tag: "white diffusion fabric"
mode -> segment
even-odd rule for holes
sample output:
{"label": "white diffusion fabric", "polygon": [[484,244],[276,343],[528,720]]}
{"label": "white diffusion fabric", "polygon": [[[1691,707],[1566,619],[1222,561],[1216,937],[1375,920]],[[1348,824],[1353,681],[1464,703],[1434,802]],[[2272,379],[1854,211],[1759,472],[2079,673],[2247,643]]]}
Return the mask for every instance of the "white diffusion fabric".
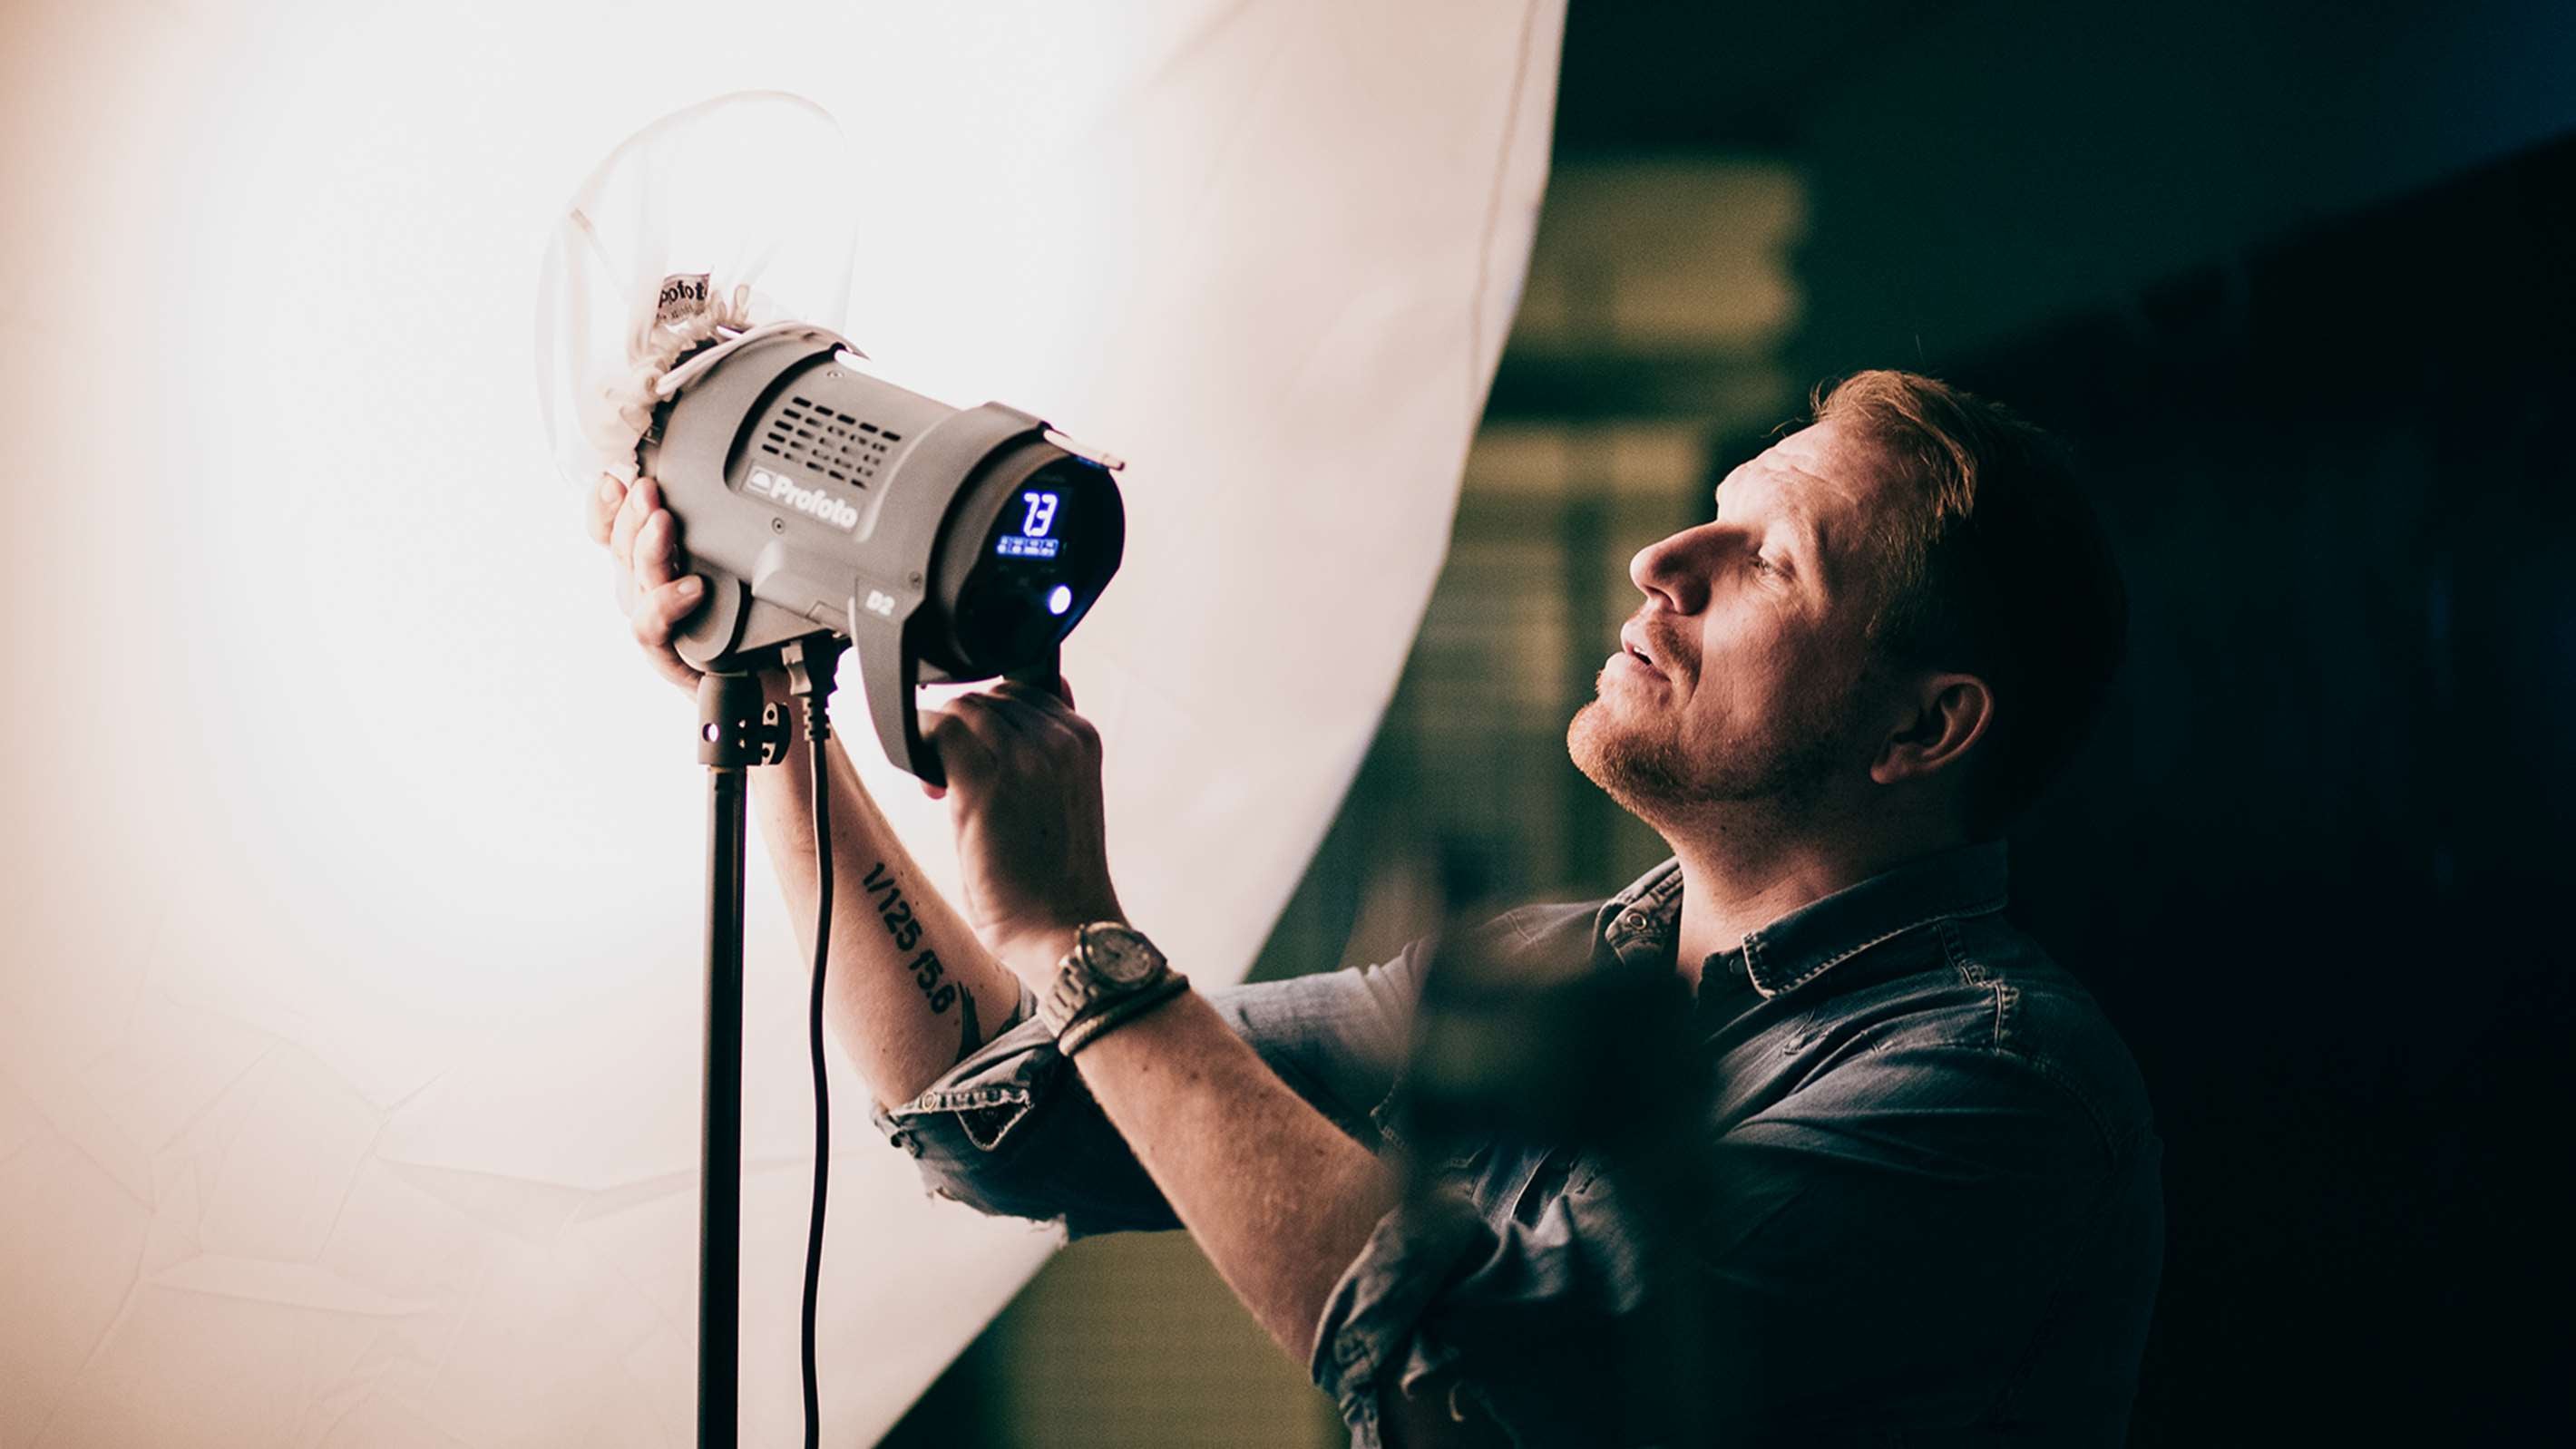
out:
{"label": "white diffusion fabric", "polygon": [[[746,90],[808,98],[842,138],[765,166],[745,204],[803,206],[849,235],[841,325],[888,379],[958,406],[1004,400],[1128,459],[1126,565],[1067,649],[1067,672],[1106,737],[1112,847],[1124,902],[1195,979],[1238,976],[1306,863],[1391,691],[1444,547],[1462,461],[1514,305],[1544,179],[1562,1],[630,5],[34,0],[0,49],[0,439],[10,632],[0,1083],[0,1446],[535,1446],[685,1444],[692,1439],[704,800],[690,702],[642,667],[548,449],[529,368],[540,253],[581,178],[655,118]],[[827,1443],[868,1442],[1043,1260],[1055,1236],[937,1202],[865,1122],[859,1081],[842,1069],[821,1332]],[[743,1419],[745,1443],[793,1442],[810,1107],[803,1049],[805,968],[757,854],[748,939]],[[944,817],[851,731],[851,753],[934,874],[950,872]]]}
{"label": "white diffusion fabric", "polygon": [[623,143],[584,181],[554,226],[539,276],[536,324],[538,401],[557,468],[579,490],[605,472],[632,481],[657,382],[689,344],[714,340],[719,322],[734,328],[800,322],[836,332],[843,324],[857,234],[858,188],[816,186],[817,175],[859,175],[865,165],[826,112],[799,97],[757,92],[715,98],[657,120]]}

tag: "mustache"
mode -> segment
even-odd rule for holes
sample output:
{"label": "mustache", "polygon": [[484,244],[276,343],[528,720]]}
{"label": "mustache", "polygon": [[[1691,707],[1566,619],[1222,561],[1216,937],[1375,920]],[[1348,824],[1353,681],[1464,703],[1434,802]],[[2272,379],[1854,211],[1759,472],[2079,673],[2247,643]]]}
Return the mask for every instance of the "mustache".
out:
{"label": "mustache", "polygon": [[1631,637],[1641,644],[1652,667],[1668,676],[1683,672],[1696,675],[1697,655],[1683,635],[1660,625],[1651,611],[1641,610],[1630,616],[1621,630],[1623,648]]}

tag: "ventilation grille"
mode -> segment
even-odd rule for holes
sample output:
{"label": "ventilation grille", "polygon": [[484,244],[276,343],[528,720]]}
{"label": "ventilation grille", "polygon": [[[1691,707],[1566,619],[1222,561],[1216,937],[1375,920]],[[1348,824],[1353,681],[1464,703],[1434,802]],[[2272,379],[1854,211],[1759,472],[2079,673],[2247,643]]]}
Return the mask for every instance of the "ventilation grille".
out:
{"label": "ventilation grille", "polygon": [[901,441],[901,435],[801,396],[792,396],[759,442],[760,451],[809,470],[813,475],[852,487],[870,487],[892,443]]}

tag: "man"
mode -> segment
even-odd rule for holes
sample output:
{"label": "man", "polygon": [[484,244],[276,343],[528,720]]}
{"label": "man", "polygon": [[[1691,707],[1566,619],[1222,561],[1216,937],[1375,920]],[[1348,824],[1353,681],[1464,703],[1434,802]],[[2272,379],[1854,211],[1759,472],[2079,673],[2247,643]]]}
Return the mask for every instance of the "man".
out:
{"label": "man", "polygon": [[[1530,963],[1670,968],[1688,989],[1698,1100],[1660,1104],[1688,1193],[1649,1224],[1600,1163],[1541,1144],[1489,1141],[1456,1162],[1452,1189],[1400,1206],[1384,1130],[1424,964],[1417,950],[1379,967],[1221,991],[1184,990],[1121,911],[1104,856],[1097,736],[1065,699],[1012,683],[958,701],[935,725],[965,875],[962,910],[933,895],[837,753],[832,814],[841,899],[907,904],[922,936],[899,951],[878,910],[834,921],[834,1024],[878,1095],[878,1120],[940,1190],[995,1212],[1065,1220],[1074,1232],[1185,1225],[1255,1317],[1334,1397],[1357,1443],[1637,1443],[1705,1432],[1723,1442],[2114,1443],[2122,1436],[2162,1253],[2157,1141],[2130,1057],[2083,990],[2004,920],[2003,826],[2057,772],[2096,709],[2120,653],[2126,606],[2106,548],[2055,449],[2003,410],[1924,377],[1872,371],[1818,398],[1814,420],[1723,480],[1714,519],[1646,547],[1630,565],[1643,599],[1568,736],[1578,766],[1670,843],[1675,858],[1606,903],[1514,911],[1481,936]],[[666,641],[698,600],[650,481],[601,488],[592,529],[634,573],[633,630],[664,674],[695,687]],[[757,775],[761,819],[795,919],[811,919],[813,854],[801,755]],[[1641,1382],[1628,1355],[1653,1304],[1685,1303],[1706,1350]]]}

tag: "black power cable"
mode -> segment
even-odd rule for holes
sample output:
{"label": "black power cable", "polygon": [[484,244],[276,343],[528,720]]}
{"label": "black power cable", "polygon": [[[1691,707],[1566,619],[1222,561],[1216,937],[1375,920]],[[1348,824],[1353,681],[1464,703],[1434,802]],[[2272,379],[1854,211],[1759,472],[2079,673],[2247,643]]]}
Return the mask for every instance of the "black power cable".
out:
{"label": "black power cable", "polygon": [[830,1142],[829,1098],[826,1071],[824,1010],[834,882],[827,743],[830,737],[827,703],[836,682],[837,662],[846,645],[825,634],[786,644],[781,653],[788,670],[791,695],[801,702],[809,752],[811,805],[817,861],[817,904],[809,1005],[809,1050],[815,1106],[815,1139],[812,1197],[806,1253],[801,1316],[801,1362],[806,1449],[819,1449],[820,1419],[817,1361],[817,1310],[826,1215]]}
{"label": "black power cable", "polygon": [[820,1268],[825,1226],[830,1144],[829,1102],[824,1049],[824,1007],[828,941],[832,917],[832,882],[827,755],[822,734],[809,736],[818,865],[818,906],[809,1013],[809,1047],[815,1104],[815,1144],[812,1195],[802,1298],[801,1355],[806,1449],[819,1449],[819,1395],[816,1345]]}

